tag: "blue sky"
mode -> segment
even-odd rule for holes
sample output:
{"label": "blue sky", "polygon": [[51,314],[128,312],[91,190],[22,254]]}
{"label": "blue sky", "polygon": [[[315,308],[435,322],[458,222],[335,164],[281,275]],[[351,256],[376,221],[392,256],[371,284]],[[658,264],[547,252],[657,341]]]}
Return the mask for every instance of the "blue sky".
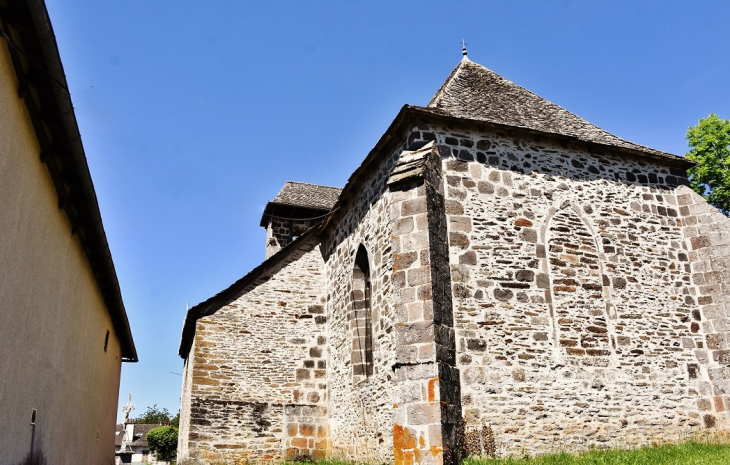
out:
{"label": "blue sky", "polygon": [[263,208],[287,180],[342,186],[405,103],[425,105],[461,58],[460,40],[466,39],[471,59],[624,139],[680,155],[686,151],[685,129],[711,112],[730,119],[730,27],[730,1],[454,1],[284,2],[152,0],[47,0],[140,360],[138,364],[123,364],[119,406],[132,391],[138,415],[154,403],[175,413],[179,407],[182,361],[176,354],[187,303],[194,305],[229,286],[264,259],[264,230],[258,226]]}

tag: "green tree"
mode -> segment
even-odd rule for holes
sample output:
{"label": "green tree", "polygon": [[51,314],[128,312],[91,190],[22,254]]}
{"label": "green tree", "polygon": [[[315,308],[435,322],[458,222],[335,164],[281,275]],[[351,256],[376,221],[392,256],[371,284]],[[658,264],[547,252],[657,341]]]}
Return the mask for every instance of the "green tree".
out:
{"label": "green tree", "polygon": [[700,119],[697,125],[689,128],[686,137],[691,150],[686,154],[686,158],[699,163],[688,171],[690,186],[710,203],[726,215],[730,216],[730,120],[719,118],[716,114],[711,114],[707,117]]}
{"label": "green tree", "polygon": [[175,416],[170,419],[170,426],[173,426],[179,429],[180,413],[180,411],[178,411],[178,412]]}
{"label": "green tree", "polygon": [[147,440],[150,451],[154,452],[158,460],[175,463],[177,456],[178,429],[172,426],[166,426],[150,430],[147,434]]}
{"label": "green tree", "polygon": [[151,407],[147,407],[147,410],[140,416],[136,418],[135,422],[142,424],[158,424],[165,425],[170,423],[172,418],[173,418],[170,413],[166,408],[159,409],[156,404]]}

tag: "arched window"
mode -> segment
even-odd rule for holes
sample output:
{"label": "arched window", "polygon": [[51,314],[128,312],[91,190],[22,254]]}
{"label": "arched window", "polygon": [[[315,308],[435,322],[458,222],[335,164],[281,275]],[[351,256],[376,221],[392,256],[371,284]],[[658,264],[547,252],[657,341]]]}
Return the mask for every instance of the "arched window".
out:
{"label": "arched window", "polygon": [[558,212],[552,217],[547,233],[547,255],[552,286],[552,305],[556,321],[557,343],[564,355],[583,360],[584,365],[602,365],[595,359],[609,356],[611,352],[608,323],[600,269],[600,261],[597,242],[592,234],[578,215],[569,207]]}
{"label": "arched window", "polygon": [[356,383],[365,379],[373,374],[373,355],[371,296],[370,270],[367,252],[361,244],[355,258],[352,285],[352,309],[350,324],[352,339],[351,362],[353,368],[353,382]]}

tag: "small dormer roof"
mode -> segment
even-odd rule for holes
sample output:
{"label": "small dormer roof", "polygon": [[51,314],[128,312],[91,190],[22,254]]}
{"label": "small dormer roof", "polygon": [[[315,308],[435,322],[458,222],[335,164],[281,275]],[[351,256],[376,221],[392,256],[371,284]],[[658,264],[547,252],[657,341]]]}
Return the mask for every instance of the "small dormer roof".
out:
{"label": "small dormer roof", "polygon": [[429,108],[438,109],[448,115],[460,118],[483,121],[566,136],[589,142],[641,151],[654,154],[667,155],[660,151],[624,140],[596,126],[555,104],[510,81],[480,64],[464,59],[459,63],[428,104]]}
{"label": "small dormer roof", "polygon": [[342,189],[340,188],[321,185],[287,181],[277,195],[271,202],[281,204],[326,210],[330,210],[337,200]]}
{"label": "small dormer roof", "polygon": [[296,215],[300,212],[308,212],[317,211],[326,212],[330,211],[338,199],[342,189],[335,187],[304,183],[287,181],[274,199],[267,203],[261,221],[261,226],[266,228],[266,220],[268,216],[275,215],[279,212],[283,212],[287,215]]}

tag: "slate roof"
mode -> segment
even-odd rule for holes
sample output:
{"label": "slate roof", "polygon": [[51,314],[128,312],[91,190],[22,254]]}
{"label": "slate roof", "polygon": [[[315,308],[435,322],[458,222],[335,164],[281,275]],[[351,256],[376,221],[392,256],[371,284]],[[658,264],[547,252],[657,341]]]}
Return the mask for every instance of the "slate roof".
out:
{"label": "slate roof", "polygon": [[665,156],[670,154],[624,140],[586,121],[578,116],[510,81],[485,67],[465,58],[457,66],[428,104],[428,108],[437,109],[447,115],[467,119],[483,121],[573,137],[580,140],[635,150],[656,155]]}
{"label": "slate roof", "polygon": [[[133,441],[130,445],[134,447],[148,447],[147,434],[150,430],[164,426],[160,424],[135,424],[134,425]],[[123,436],[124,426],[123,424],[116,424],[115,445],[117,447],[121,446]]]}
{"label": "slate roof", "polygon": [[326,210],[330,210],[337,200],[342,190],[341,188],[297,182],[287,181],[274,199],[270,203],[289,205],[311,208]]}

